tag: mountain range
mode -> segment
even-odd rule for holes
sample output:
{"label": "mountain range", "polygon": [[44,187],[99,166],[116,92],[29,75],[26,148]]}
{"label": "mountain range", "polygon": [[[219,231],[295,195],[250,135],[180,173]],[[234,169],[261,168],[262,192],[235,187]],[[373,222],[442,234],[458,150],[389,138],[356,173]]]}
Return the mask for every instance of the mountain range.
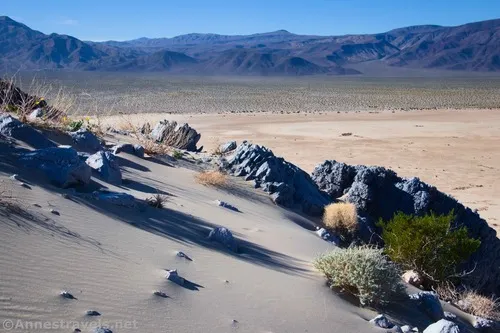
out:
{"label": "mountain range", "polygon": [[433,69],[487,72],[500,71],[500,19],[471,23],[454,27],[427,25],[407,27],[376,34],[331,36],[297,35],[284,30],[248,35],[226,35],[194,33],[170,38],[143,38],[127,41],[109,41],[103,42],[83,41],[68,35],[53,34],[47,35],[5,16],[0,18],[0,70],[42,70],[126,71],[163,72],[183,74],[220,75],[346,75],[362,74],[357,65],[362,64],[364,69],[374,65],[392,68]]}

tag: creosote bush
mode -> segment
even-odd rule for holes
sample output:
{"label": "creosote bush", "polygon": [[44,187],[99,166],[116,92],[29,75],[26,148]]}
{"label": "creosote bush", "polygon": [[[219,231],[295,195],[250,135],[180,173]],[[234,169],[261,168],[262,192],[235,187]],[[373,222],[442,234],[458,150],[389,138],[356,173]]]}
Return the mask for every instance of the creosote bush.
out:
{"label": "creosote bush", "polygon": [[350,238],[356,231],[358,227],[357,214],[355,205],[351,203],[333,203],[325,207],[323,218],[323,222],[326,228],[334,233],[339,235],[343,238]]}
{"label": "creosote bush", "polygon": [[453,211],[446,215],[437,215],[433,213],[423,216],[408,215],[400,212],[395,214],[391,220],[385,222],[380,220],[378,224],[382,229],[382,237],[385,243],[385,251],[393,261],[401,265],[404,269],[417,271],[426,279],[425,284],[429,287],[445,281],[458,279],[462,275],[457,272],[458,266],[469,258],[480,246],[480,241],[469,237],[466,227],[452,228],[452,223],[455,218]]}
{"label": "creosote bush", "polygon": [[223,172],[212,170],[214,171],[203,171],[199,173],[195,176],[195,180],[199,183],[206,186],[222,187],[222,186],[226,185],[227,181],[227,177],[226,174],[222,173]]}
{"label": "creosote bush", "polygon": [[390,261],[383,253],[381,249],[364,246],[362,247],[350,247],[346,249],[337,249],[321,256],[315,260],[314,266],[325,275],[331,287],[340,288],[358,297],[362,305],[383,305],[400,298],[405,295],[405,289],[400,276],[400,272],[395,264]]}

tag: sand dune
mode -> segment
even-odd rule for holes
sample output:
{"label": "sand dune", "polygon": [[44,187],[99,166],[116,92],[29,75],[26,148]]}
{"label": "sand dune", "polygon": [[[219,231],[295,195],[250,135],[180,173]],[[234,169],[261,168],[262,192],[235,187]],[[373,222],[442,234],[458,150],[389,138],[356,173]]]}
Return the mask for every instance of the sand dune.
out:
{"label": "sand dune", "polygon": [[[331,292],[326,286],[322,277],[313,271],[310,263],[312,259],[333,246],[292,221],[301,221],[301,217],[273,205],[265,195],[253,191],[245,184],[237,183],[233,185],[253,195],[241,196],[195,184],[193,177],[194,171],[166,166],[128,156],[130,167],[124,167],[124,184],[119,188],[104,184],[112,190],[124,191],[143,199],[158,191],[168,191],[170,200],[166,209],[142,212],[134,208],[119,208],[84,199],[74,194],[69,200],[59,194],[67,192],[30,178],[29,174],[19,174],[32,189],[25,188],[8,178],[8,172],[1,174],[2,185],[34,218],[25,219],[14,214],[1,216],[0,248],[3,254],[0,258],[0,320],[53,322],[58,321],[91,323],[97,320],[112,325],[135,320],[137,329],[116,328],[117,332],[226,332],[320,332],[330,329],[333,322],[344,332],[377,332],[363,318],[369,319],[376,314],[368,310],[360,310]],[[207,236],[212,227],[220,225],[231,229],[240,241],[241,254],[232,254],[207,241]],[[194,288],[184,288],[166,280],[164,269],[178,269],[179,274],[193,283]],[[241,214],[214,205],[217,198],[237,206]],[[71,292],[78,300],[63,299],[58,295],[62,289]],[[101,317],[89,317],[84,314],[91,309],[101,313]],[[164,291],[169,298],[153,296],[154,289]],[[193,261],[175,256],[178,250],[185,252]],[[49,332],[55,329],[37,329],[30,331]],[[59,216],[49,213],[53,209],[59,212]]]}

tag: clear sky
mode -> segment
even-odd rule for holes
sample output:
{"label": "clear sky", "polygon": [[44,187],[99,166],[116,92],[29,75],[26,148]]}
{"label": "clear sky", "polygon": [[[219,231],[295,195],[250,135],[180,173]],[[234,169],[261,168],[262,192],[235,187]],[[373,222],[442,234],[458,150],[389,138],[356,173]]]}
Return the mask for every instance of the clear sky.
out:
{"label": "clear sky", "polygon": [[286,0],[152,0],[0,0],[0,15],[6,15],[44,33],[56,32],[71,35],[84,40],[124,40],[142,37],[169,37],[194,32],[228,34],[247,34],[273,31],[282,29],[301,34],[334,35],[384,32],[394,28],[423,24],[456,25],[488,19],[500,18],[500,0]]}

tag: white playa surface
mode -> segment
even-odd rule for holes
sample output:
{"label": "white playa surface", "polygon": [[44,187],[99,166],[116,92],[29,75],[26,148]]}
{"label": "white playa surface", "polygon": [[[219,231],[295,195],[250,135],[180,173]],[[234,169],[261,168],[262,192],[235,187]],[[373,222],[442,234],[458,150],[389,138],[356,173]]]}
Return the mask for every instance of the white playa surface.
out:
{"label": "white playa surface", "polygon": [[[333,159],[350,164],[378,165],[390,168],[405,177],[417,176],[442,191],[455,197],[465,205],[477,210],[500,235],[500,197],[498,193],[500,182],[498,177],[500,161],[500,109],[486,110],[456,110],[448,109],[404,112],[361,112],[310,114],[266,114],[184,115],[154,114],[123,115],[106,118],[105,122],[116,126],[128,122],[139,124],[149,121],[153,125],[161,119],[175,120],[188,123],[202,134],[201,143],[209,151],[218,144],[230,140],[248,140],[271,148],[273,152],[309,172],[317,165],[328,159]],[[342,133],[353,133],[349,136],[342,136]]]}

